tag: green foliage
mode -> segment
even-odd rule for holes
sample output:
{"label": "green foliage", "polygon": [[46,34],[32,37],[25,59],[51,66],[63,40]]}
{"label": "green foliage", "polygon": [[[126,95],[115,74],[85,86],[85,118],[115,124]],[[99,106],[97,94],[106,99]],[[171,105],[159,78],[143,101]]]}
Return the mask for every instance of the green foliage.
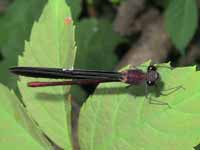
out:
{"label": "green foliage", "polygon": [[111,0],[109,1],[113,3],[111,4],[118,4],[126,0]]}
{"label": "green foliage", "polygon": [[[19,125],[12,115],[5,109],[7,108],[3,106],[5,105],[0,105],[0,112],[1,116],[0,131],[1,129],[0,136],[0,149],[4,149],[9,150],[13,149],[18,150],[23,150],[27,149],[34,150],[44,150],[41,145],[34,140],[23,127]],[[0,84],[0,89],[2,93],[5,92],[7,93],[8,89],[5,89],[7,88],[1,85]],[[12,98],[11,92],[9,92],[9,95],[4,95],[7,97],[6,101],[10,101],[12,100],[8,98]]]}
{"label": "green foliage", "polygon": [[24,39],[28,40],[30,35],[30,32],[33,22],[38,19],[39,16],[43,7],[46,2],[46,0],[29,0],[28,2],[25,0],[15,0],[12,5],[8,8],[6,15],[0,18],[0,34],[1,32],[0,41],[0,45],[4,59],[0,64],[1,71],[1,75],[0,82],[8,86],[9,88],[16,89],[17,84],[16,83],[16,78],[11,75],[8,70],[9,67],[18,65],[17,64],[18,58],[18,55],[21,55],[24,49]]}
{"label": "green foliage", "polygon": [[74,21],[78,20],[79,14],[80,16],[81,8],[81,0],[66,0],[67,4],[71,7],[70,8],[72,15]]}
{"label": "green foliage", "polygon": [[[130,88],[126,88],[127,84],[119,83],[109,83],[101,84],[81,109],[79,123],[79,137],[80,145],[82,150],[111,150],[154,149],[178,149],[185,150],[191,149],[199,143],[199,107],[200,73],[195,71],[195,67],[188,67],[171,70],[166,68],[159,68],[162,81],[159,85],[159,91],[167,95],[159,95],[155,89],[150,88],[148,96],[155,100],[169,103],[171,108],[165,105],[151,104],[145,97],[144,87],[134,86]],[[10,87],[14,88],[16,78],[12,78],[11,83],[7,70],[11,65],[26,66],[54,67],[69,68],[73,67],[78,68],[104,70],[112,70],[118,61],[114,48],[124,40],[117,34],[112,31],[113,27],[112,22],[104,19],[88,19],[78,20],[81,11],[80,4],[80,0],[49,0],[38,22],[34,23],[29,41],[25,43],[25,49],[22,41],[28,38],[33,21],[39,15],[45,0],[39,2],[35,0],[28,3],[23,0],[16,0],[9,10],[7,15],[0,20],[2,33],[0,38],[0,42],[5,60],[1,65],[1,80]],[[75,100],[86,99],[87,95],[83,90],[67,87],[28,88],[26,84],[34,79],[24,77],[20,77],[18,84],[22,97],[20,101],[14,93],[0,84],[0,111],[1,115],[0,134],[0,149],[39,149],[54,150],[55,145],[63,149],[70,150],[72,149],[71,105],[70,100],[74,99],[75,95]],[[194,0],[173,0],[168,7],[166,13],[166,26],[171,37],[177,48],[183,50],[191,39],[197,26],[197,12]],[[75,33],[70,10],[65,1],[71,6],[73,18],[77,25]],[[174,90],[167,90],[182,85],[185,89]],[[111,0],[112,4],[122,2],[119,0]],[[23,56],[19,56],[18,65],[16,56],[21,55],[24,48]],[[75,39],[78,47],[76,54]],[[55,144],[54,147],[47,137]],[[46,81],[49,79],[40,79],[40,81]],[[70,93],[67,97],[67,101],[65,93]],[[147,67],[139,67],[144,70]],[[34,8],[38,6],[38,11]],[[169,64],[163,64],[165,67]]]}
{"label": "green foliage", "polygon": [[[118,62],[117,57],[114,51],[114,49],[117,45],[118,44],[122,42],[123,40],[119,35],[112,30],[112,25],[110,21],[103,19],[84,19],[77,23],[76,29],[76,37],[77,51],[75,64],[75,68],[89,69],[106,70],[112,70],[113,68],[117,63]],[[72,92],[77,101],[82,102],[87,97],[81,89],[72,87]],[[82,96],[75,94],[77,93],[81,93]]]}
{"label": "green foliage", "polygon": [[112,30],[112,23],[107,20],[86,19],[81,21],[77,24],[76,36],[77,50],[77,52],[75,66],[79,68],[93,69],[104,70],[111,70],[113,67],[117,62],[117,57],[114,51],[114,49],[117,45],[118,44],[123,41],[121,37]]}
{"label": "green foliage", "polygon": [[95,0],[86,0],[89,5],[93,5]]}
{"label": "green foliage", "polygon": [[163,1],[157,0],[153,0],[154,3],[162,7],[166,8],[170,2],[172,0],[161,0]]}
{"label": "green foliage", "polygon": [[[66,4],[64,0],[49,0],[48,4],[46,5],[40,18],[38,22],[34,24],[32,30],[31,34],[30,41],[25,43],[25,50],[22,57],[20,55],[18,66],[41,66],[64,67],[69,68],[73,66],[74,62],[76,49],[75,45],[74,36],[74,29],[69,8]],[[34,89],[28,88],[26,83],[30,80],[22,77],[18,83],[20,92],[22,93],[22,100],[26,110],[24,114],[18,116],[22,126],[29,126],[27,128],[31,134],[33,136],[38,139],[43,140],[44,136],[45,135],[53,141],[57,145],[62,148],[67,149],[72,149],[71,140],[71,125],[70,121],[71,111],[71,105],[69,101],[65,101],[65,94],[70,88],[55,87],[57,88],[46,88],[41,91],[40,89]],[[34,120],[34,123],[38,123],[37,124],[38,131],[37,132],[41,130],[43,137],[40,137],[39,133],[35,133],[30,128],[34,126],[30,120]],[[19,107],[13,107],[17,114],[21,114],[17,108]],[[31,117],[24,119],[26,114]],[[45,144],[45,140],[39,143]],[[45,149],[49,149],[48,146],[45,145]],[[5,92],[2,89],[1,93]],[[21,104],[19,100],[16,104],[20,103]],[[9,106],[8,103],[4,105]],[[11,100],[11,104],[13,103]]]}
{"label": "green foliage", "polygon": [[[14,92],[9,90],[4,86],[0,83],[0,92],[1,92],[0,96],[1,110],[0,108],[1,113],[0,136],[0,148],[3,149],[13,149],[17,150],[30,149],[42,149],[51,150],[53,149],[51,145],[44,136],[43,132],[38,127],[35,122],[30,116],[17,97],[14,93]],[[27,133],[29,132],[30,134]],[[41,145],[38,144],[40,143]],[[43,146],[44,148],[41,147]]]}
{"label": "green foliage", "polygon": [[[71,22],[65,23],[65,19],[70,18],[70,12],[68,6],[67,8],[64,0],[50,0],[48,4],[44,9],[43,13],[39,20],[39,22],[34,24],[31,35],[30,42],[25,43],[25,51],[23,57],[20,57],[19,62],[19,66],[41,66],[62,67],[71,68],[74,62],[76,47],[75,49],[74,34],[74,28]],[[52,88],[47,88],[43,89],[42,94],[40,89],[35,89],[27,88],[26,83],[31,80],[25,78],[20,78],[19,87],[21,93],[23,93],[22,97],[27,109],[36,122],[38,123],[40,127],[49,138],[55,142],[58,146],[63,147],[70,149],[71,145],[70,137],[70,123],[68,122],[71,111],[70,108],[70,103],[66,102],[66,107],[64,102],[65,96],[65,92],[70,89],[65,89],[61,87]],[[51,96],[55,98],[53,101],[51,98]],[[66,115],[68,116],[66,121]]]}
{"label": "green foliage", "polygon": [[[120,83],[109,83],[101,84],[96,91],[93,96],[90,97],[81,109],[79,124],[79,134],[81,150],[106,150],[110,149],[121,150],[146,149],[150,150],[161,149],[168,150],[170,149],[175,150],[179,149],[184,150],[193,149],[193,147],[199,143],[200,133],[199,128],[200,124],[199,117],[200,111],[199,107],[200,103],[200,96],[199,92],[200,88],[200,72],[195,71],[195,67],[187,67],[183,68],[179,68],[172,70],[165,68],[158,68],[163,82],[163,88],[159,85],[162,93],[167,94],[166,96],[160,94],[157,98],[154,94],[155,89],[149,90],[149,95],[152,99],[168,103],[171,107],[170,109],[167,105],[149,104],[149,100],[145,98],[144,90],[145,91],[144,87],[139,87],[135,86],[131,88],[127,89],[126,84]],[[180,89],[176,91],[172,90],[166,90],[175,87],[179,86],[182,85],[185,89]]]}
{"label": "green foliage", "polygon": [[183,53],[185,52],[185,49],[188,44],[191,40],[197,28],[198,19],[198,15],[197,10],[196,0],[171,0],[166,11],[165,22],[166,20],[166,28],[173,42],[178,49]]}
{"label": "green foliage", "polygon": [[[102,1],[99,0],[87,0],[87,3],[90,5],[94,5],[94,4]],[[118,4],[124,1],[127,1],[125,0],[109,0],[109,3],[110,1],[113,5]]]}

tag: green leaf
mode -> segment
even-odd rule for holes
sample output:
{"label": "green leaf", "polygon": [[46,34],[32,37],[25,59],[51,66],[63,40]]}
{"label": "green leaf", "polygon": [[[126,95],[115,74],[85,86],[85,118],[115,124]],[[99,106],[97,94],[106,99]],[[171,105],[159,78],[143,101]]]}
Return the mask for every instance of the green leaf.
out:
{"label": "green leaf", "polygon": [[11,5],[6,12],[5,16],[1,17],[0,20],[0,45],[4,59],[0,64],[1,72],[0,82],[8,86],[9,88],[16,89],[17,84],[16,81],[16,77],[15,77],[9,73],[8,69],[12,66],[16,66],[17,64],[18,59],[18,55],[21,55],[24,49],[24,41],[25,39],[29,39],[30,34],[30,30],[32,26],[34,21],[38,19],[40,14],[43,7],[46,2],[46,0],[29,0],[27,3],[27,0],[15,0]]}
{"label": "green leaf", "polygon": [[81,0],[66,0],[67,4],[69,5],[71,9],[70,9],[72,14],[73,20],[76,21],[79,19],[79,16],[81,12]]}
{"label": "green leaf", "polygon": [[[28,134],[27,130],[24,129],[19,123],[16,119],[18,118],[14,117],[17,115],[13,108],[14,108],[11,104],[11,102],[16,102],[15,100],[17,99],[15,95],[12,93],[5,87],[1,84],[0,85],[0,100],[1,104],[0,107],[0,115],[1,113],[0,122],[0,149],[4,149],[9,150],[13,149],[18,150],[30,149],[31,150],[44,150],[44,148],[32,137]],[[17,107],[18,111],[20,108],[21,107]]]}
{"label": "green leaf", "polygon": [[18,150],[25,149],[36,150],[34,149],[40,150],[44,149],[35,141],[33,139],[26,131],[26,130],[19,125],[17,123],[4,109],[1,105],[0,113],[1,113],[0,135],[0,148],[3,149],[13,149]]}
{"label": "green leaf", "polygon": [[[21,102],[14,93],[15,92],[11,91],[7,88],[1,84],[0,85],[0,101],[1,105],[6,111],[11,116],[16,120],[18,124],[15,126],[19,126],[20,125],[26,129],[27,133],[29,132],[31,135],[33,137],[40,143],[44,146],[46,150],[53,150],[52,145],[46,138],[43,133],[32,118],[29,115],[26,110],[21,103]],[[14,126],[16,124],[15,122]],[[2,113],[1,115],[3,115]],[[20,144],[19,142],[18,144]]]}
{"label": "green leaf", "polygon": [[165,8],[167,7],[171,0],[161,0],[163,1],[157,0],[153,0],[154,3],[159,6]]}
{"label": "green leaf", "polygon": [[79,68],[95,69],[104,70],[109,70],[113,69],[114,65],[116,65],[118,60],[116,55],[114,51],[115,47],[121,42],[122,42],[122,38],[118,37],[120,36],[112,30],[112,23],[107,20],[102,20],[104,19],[99,20],[93,19],[86,19],[81,21],[81,22],[77,24],[76,36],[77,48],[78,46],[77,52],[75,66]]}
{"label": "green leaf", "polygon": [[95,1],[96,0],[86,0],[87,4],[89,5],[93,5]]}
{"label": "green leaf", "polygon": [[[80,113],[79,128],[79,137],[80,145],[82,150],[106,150],[110,149],[121,150],[131,150],[135,149],[152,150],[158,149],[167,150],[192,150],[195,145],[199,144],[200,134],[199,125],[200,127],[200,111],[199,107],[200,103],[199,98],[200,100],[200,72],[196,72],[195,67],[178,68],[171,70],[167,68],[160,67],[158,70],[162,79],[163,84],[163,88],[160,87],[161,92],[168,95],[161,95],[157,97],[154,94],[155,89],[150,90],[149,96],[154,100],[166,102],[172,107],[170,108],[166,105],[150,104],[148,99],[145,98],[145,89],[142,85],[141,87],[135,86],[129,89],[126,88],[127,84],[119,83],[108,83],[100,85],[93,96],[92,95],[83,106]],[[172,90],[168,89],[182,85],[186,89]]]}
{"label": "green leaf", "polygon": [[[49,0],[48,4],[46,5],[42,14],[38,22],[34,24],[30,38],[30,42],[26,42],[25,47],[25,51],[22,57],[19,58],[19,66],[28,66],[51,67],[62,67],[71,68],[73,65],[76,51],[74,37],[74,28],[69,8],[66,4],[64,0]],[[55,144],[62,148],[71,149],[71,128],[70,123],[71,105],[68,100],[65,103],[65,93],[69,91],[69,88],[57,87],[37,88],[35,89],[27,87],[27,83],[34,79],[24,77],[20,77],[19,88],[22,95],[23,101],[25,103],[27,110],[43,131]]]}
{"label": "green leaf", "polygon": [[118,4],[126,0],[108,0],[114,4]]}
{"label": "green leaf", "polygon": [[[77,22],[76,31],[77,55],[76,54],[75,68],[89,69],[104,70],[113,70],[114,66],[118,63],[117,57],[114,51],[114,50],[119,43],[123,41],[123,40],[118,34],[113,31],[112,23],[107,20],[102,19],[98,20],[94,19],[85,19],[78,23]],[[73,94],[76,100],[77,101],[82,102],[87,96],[83,94],[85,93],[82,91],[73,88]],[[81,96],[76,94],[77,93],[82,93]]]}
{"label": "green leaf", "polygon": [[171,0],[166,11],[165,22],[166,20],[166,29],[170,35],[171,38],[176,47],[177,47],[183,54],[186,47],[191,40],[197,28],[198,20],[198,15],[196,3],[196,0]]}

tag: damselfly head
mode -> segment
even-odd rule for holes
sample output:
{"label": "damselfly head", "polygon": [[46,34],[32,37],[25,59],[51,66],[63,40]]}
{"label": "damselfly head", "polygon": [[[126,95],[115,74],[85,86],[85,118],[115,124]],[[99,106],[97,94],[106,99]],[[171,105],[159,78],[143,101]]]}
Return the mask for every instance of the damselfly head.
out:
{"label": "damselfly head", "polygon": [[156,66],[152,65],[149,65],[147,69],[147,71],[153,71],[151,70],[156,71],[157,70]]}
{"label": "damselfly head", "polygon": [[160,76],[158,72],[156,71],[157,69],[155,66],[151,65],[147,68],[147,72],[146,81],[147,85],[151,86],[155,85],[156,81],[158,81],[160,78]]}

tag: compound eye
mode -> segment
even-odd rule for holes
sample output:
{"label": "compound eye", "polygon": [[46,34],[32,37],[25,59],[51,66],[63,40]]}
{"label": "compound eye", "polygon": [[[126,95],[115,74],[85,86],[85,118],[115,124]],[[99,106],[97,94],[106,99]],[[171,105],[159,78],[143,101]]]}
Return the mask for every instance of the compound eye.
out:
{"label": "compound eye", "polygon": [[158,69],[153,65],[149,65],[147,70],[150,71],[156,71]]}
{"label": "compound eye", "polygon": [[155,85],[155,82],[151,81],[148,81],[146,82],[148,86],[152,86]]}

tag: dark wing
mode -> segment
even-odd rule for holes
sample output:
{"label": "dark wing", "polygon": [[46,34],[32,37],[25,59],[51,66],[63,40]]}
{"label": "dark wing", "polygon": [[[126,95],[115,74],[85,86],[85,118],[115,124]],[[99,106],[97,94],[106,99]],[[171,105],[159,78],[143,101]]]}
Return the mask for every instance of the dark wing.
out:
{"label": "dark wing", "polygon": [[15,74],[29,77],[42,78],[62,79],[94,79],[113,80],[119,80],[121,76],[121,73],[117,72],[113,72],[92,70],[82,70],[76,69],[72,70],[56,68],[51,68],[33,67],[12,67],[14,68],[10,68],[10,71]]}

